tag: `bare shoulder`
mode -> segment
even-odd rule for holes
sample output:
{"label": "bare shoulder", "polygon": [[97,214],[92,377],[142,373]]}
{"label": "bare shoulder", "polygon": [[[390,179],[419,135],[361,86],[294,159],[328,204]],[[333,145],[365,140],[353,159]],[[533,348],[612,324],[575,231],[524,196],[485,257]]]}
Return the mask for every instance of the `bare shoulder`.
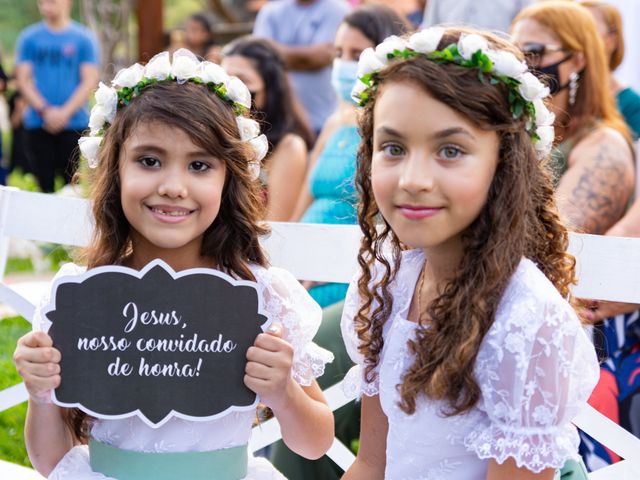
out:
{"label": "bare shoulder", "polygon": [[622,134],[618,131],[610,127],[603,126],[596,129],[588,134],[576,144],[570,155],[569,164],[573,165],[574,163],[592,160],[603,161],[622,167],[633,168],[633,156],[631,148]]}
{"label": "bare shoulder", "polygon": [[292,133],[288,133],[281,139],[272,155],[272,161],[283,162],[287,164],[297,164],[302,163],[306,165],[308,151],[305,142],[299,135]]}
{"label": "bare shoulder", "polygon": [[342,121],[342,118],[338,111],[336,110],[326,119],[321,130],[320,135],[323,135],[325,132],[330,134],[331,132],[339,127]]}
{"label": "bare shoulder", "polygon": [[301,136],[294,133],[287,133],[283,137],[279,143],[277,148],[290,153],[299,154],[303,154],[303,155],[307,153],[307,148],[305,142]]}
{"label": "bare shoulder", "polygon": [[569,159],[569,168],[560,180],[556,193],[556,200],[562,217],[572,229],[593,234],[603,234],[617,222],[623,215],[633,190],[634,178],[633,153],[622,134],[608,127],[601,127],[591,132],[581,140],[571,152]]}

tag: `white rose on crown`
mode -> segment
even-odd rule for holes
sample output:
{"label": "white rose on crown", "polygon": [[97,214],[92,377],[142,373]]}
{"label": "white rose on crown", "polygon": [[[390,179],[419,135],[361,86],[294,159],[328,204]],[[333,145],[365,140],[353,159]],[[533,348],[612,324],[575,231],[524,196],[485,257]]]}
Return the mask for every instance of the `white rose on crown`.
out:
{"label": "white rose on crown", "polygon": [[135,64],[127,68],[121,69],[116,75],[112,82],[113,85],[122,88],[126,87],[133,88],[139,82],[142,80],[144,73],[144,67],[138,63]]}
{"label": "white rose on crown", "polygon": [[249,163],[248,170],[252,179],[256,180],[255,179],[259,178],[261,168],[260,163],[259,161],[253,161]]}
{"label": "white rose on crown", "polygon": [[101,129],[103,128],[106,120],[105,112],[102,106],[98,104],[95,104],[90,113],[89,123],[89,127],[92,135],[97,133]]}
{"label": "white rose on crown", "polygon": [[541,98],[538,98],[533,101],[533,103],[535,110],[535,121],[537,126],[553,126],[555,119],[555,115],[551,112],[548,109]]}
{"label": "white rose on crown", "polygon": [[386,64],[388,61],[388,55],[393,53],[396,50],[402,51],[406,49],[407,45],[405,41],[398,36],[392,35],[384,40],[384,41],[375,48],[375,55],[382,63]]}
{"label": "white rose on crown", "polygon": [[203,61],[199,66],[198,70],[196,74],[204,83],[225,84],[229,81],[229,76],[223,68],[216,64],[208,61]]}
{"label": "white rose on crown", "polygon": [[101,142],[102,142],[102,136],[90,136],[88,137],[81,137],[78,141],[79,148],[82,154],[87,160],[90,168],[95,168],[97,165],[97,157]]}
{"label": "white rose on crown", "polygon": [[386,61],[383,63],[377,56],[373,48],[366,48],[361,54],[359,58],[358,65],[358,78],[381,69],[386,65]]}
{"label": "white rose on crown", "polygon": [[182,48],[173,53],[173,63],[171,67],[171,75],[176,78],[179,82],[184,82],[194,77],[198,68],[199,63],[200,63],[196,56],[189,50]]}
{"label": "white rose on crown", "polygon": [[171,64],[169,56],[169,52],[163,52],[156,55],[149,61],[145,67],[145,71],[144,76],[150,79],[156,79],[159,81],[163,80],[167,78],[171,72]]}
{"label": "white rose on crown", "polygon": [[254,139],[260,135],[260,130],[258,122],[249,118],[242,116],[236,116],[236,120],[240,134],[241,140],[246,141]]}
{"label": "white rose on crown", "polygon": [[537,127],[536,132],[540,139],[534,144],[536,151],[542,155],[540,156],[546,156],[551,150],[555,136],[554,130],[553,126],[542,126]]}
{"label": "white rose on crown", "polygon": [[257,137],[252,139],[247,142],[253,147],[256,156],[255,161],[259,162],[265,157],[268,152],[268,141],[265,135],[263,134]]}
{"label": "white rose on crown", "polygon": [[466,60],[470,60],[473,54],[480,50],[484,52],[488,51],[488,45],[487,40],[483,37],[479,35],[475,34],[463,35],[458,42],[458,50],[461,56]]}
{"label": "white rose on crown", "polygon": [[242,105],[247,108],[251,108],[251,94],[246,86],[239,78],[235,77],[229,77],[229,79],[225,85],[227,90],[227,94],[229,98],[233,101]]}
{"label": "white rose on crown", "polygon": [[444,33],[444,28],[440,27],[431,27],[413,34],[409,39],[408,44],[410,48],[419,53],[428,54],[436,51]]}
{"label": "white rose on crown", "polygon": [[519,77],[526,72],[527,68],[526,64],[522,61],[518,60],[514,54],[510,52],[501,50],[497,51],[493,50],[488,50],[486,54],[494,64],[493,69],[499,75],[515,78]]}
{"label": "white rose on crown", "polygon": [[118,97],[117,92],[114,88],[106,86],[104,83],[100,82],[98,89],[95,94],[96,105],[99,105],[103,109],[106,120],[110,123],[112,123],[116,113]]}
{"label": "white rose on crown", "polygon": [[520,82],[518,90],[524,99],[528,101],[532,101],[544,98],[549,95],[549,88],[543,85],[541,81],[534,75],[530,72],[527,72],[517,78]]}

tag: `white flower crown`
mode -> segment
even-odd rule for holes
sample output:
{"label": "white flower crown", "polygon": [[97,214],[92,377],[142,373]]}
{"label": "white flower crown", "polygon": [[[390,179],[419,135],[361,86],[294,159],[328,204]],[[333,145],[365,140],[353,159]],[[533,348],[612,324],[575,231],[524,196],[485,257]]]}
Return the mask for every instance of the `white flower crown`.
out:
{"label": "white flower crown", "polygon": [[408,41],[396,36],[390,36],[375,48],[367,48],[361,54],[358,65],[358,80],[352,92],[352,97],[361,107],[366,104],[377,87],[377,73],[395,59],[402,59],[423,56],[437,63],[452,63],[465,67],[479,69],[479,80],[488,83],[504,83],[509,89],[509,102],[511,111],[515,119],[525,114],[527,119],[526,126],[539,157],[543,158],[549,153],[553,144],[555,115],[548,110],[543,100],[549,95],[549,88],[542,84],[538,78],[528,71],[527,65],[510,52],[490,49],[486,38],[476,34],[462,35],[457,43],[453,43],[441,50],[436,50],[446,29],[440,27],[432,27],[413,34]]}
{"label": "white flower crown", "polygon": [[81,137],[78,142],[81,153],[87,160],[90,168],[96,168],[99,150],[106,130],[114,120],[118,108],[123,108],[135,97],[143,93],[144,88],[165,80],[183,83],[189,81],[203,85],[216,94],[233,108],[241,140],[249,143],[253,148],[255,156],[248,166],[254,178],[258,177],[260,170],[260,163],[268,151],[268,142],[266,136],[260,133],[259,123],[243,115],[251,106],[251,95],[245,84],[239,78],[229,76],[223,68],[216,64],[208,61],[200,62],[194,54],[186,49],[179,49],[173,55],[173,63],[170,62],[169,52],[163,52],[153,57],[144,67],[137,63],[118,72],[112,82],[111,88],[101,82],[95,94],[96,105],[92,108],[89,123],[90,135]]}

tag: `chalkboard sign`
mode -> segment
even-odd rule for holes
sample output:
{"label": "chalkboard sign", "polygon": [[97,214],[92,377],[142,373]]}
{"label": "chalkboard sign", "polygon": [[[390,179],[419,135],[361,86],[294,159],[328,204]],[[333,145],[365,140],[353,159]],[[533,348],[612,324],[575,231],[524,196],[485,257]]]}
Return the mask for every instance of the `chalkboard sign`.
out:
{"label": "chalkboard sign", "polygon": [[153,427],[159,427],[173,416],[194,420],[209,420],[233,411],[253,410],[258,402],[256,395],[243,384],[247,350],[254,342],[257,335],[267,328],[269,320],[262,308],[262,300],[254,282],[239,281],[214,269],[191,269],[176,273],[162,260],[154,260],[140,271],[118,266],[98,267],[78,276],[61,277],[53,284],[50,304],[46,315],[52,323],[49,332],[55,347],[61,351],[61,385],[51,393],[54,403],[66,407],[77,407],[96,418],[115,419],[136,415]]}

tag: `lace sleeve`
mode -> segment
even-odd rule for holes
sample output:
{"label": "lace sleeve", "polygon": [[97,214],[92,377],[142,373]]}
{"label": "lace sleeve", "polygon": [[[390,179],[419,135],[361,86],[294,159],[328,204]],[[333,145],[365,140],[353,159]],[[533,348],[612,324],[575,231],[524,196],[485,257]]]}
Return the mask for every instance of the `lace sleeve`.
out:
{"label": "lace sleeve", "polygon": [[358,290],[358,274],[350,283],[346,296],[345,303],[341,320],[341,330],[346,349],[351,359],[356,365],[349,370],[344,379],[344,388],[345,394],[351,397],[359,397],[363,394],[369,396],[373,396],[379,394],[379,384],[377,376],[377,367],[374,373],[375,378],[373,382],[367,382],[364,377],[364,356],[358,351],[359,340],[355,328],[354,319],[362,303]]}
{"label": "lace sleeve", "polygon": [[259,285],[261,285],[265,308],[275,322],[280,322],[283,326],[283,338],[293,346],[294,352],[292,371],[292,376],[297,383],[304,386],[310,386],[313,379],[322,375],[326,364],[333,361],[333,354],[315,344],[312,340],[321,325],[322,313],[320,306],[316,303],[298,281],[288,271],[278,268],[272,267],[263,271],[259,278]]}
{"label": "lace sleeve", "polygon": [[41,331],[48,332],[52,322],[47,319],[45,309],[50,302],[51,298],[51,290],[55,281],[60,277],[80,275],[86,271],[86,267],[79,266],[72,263],[68,263],[61,266],[57,273],[55,275],[45,293],[41,298],[35,308],[32,320],[32,329],[35,331]]}
{"label": "lace sleeve", "polygon": [[547,468],[561,468],[566,460],[577,456],[578,438],[576,429],[570,422],[585,404],[599,377],[598,363],[593,346],[587,337],[571,307],[555,291],[557,299],[540,302],[531,297],[498,311],[494,324],[484,340],[477,358],[475,372],[483,395],[478,407],[486,414],[465,439],[465,445],[481,458],[493,458],[500,463],[512,456],[518,465],[536,473]]}

